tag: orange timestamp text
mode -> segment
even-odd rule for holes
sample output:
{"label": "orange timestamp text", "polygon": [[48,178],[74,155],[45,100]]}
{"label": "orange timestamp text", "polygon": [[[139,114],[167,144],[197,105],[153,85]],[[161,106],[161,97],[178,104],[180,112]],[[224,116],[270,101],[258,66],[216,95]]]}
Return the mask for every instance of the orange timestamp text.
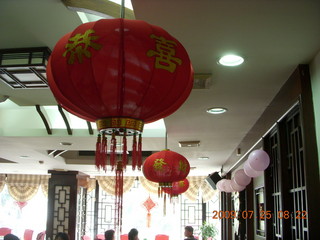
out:
{"label": "orange timestamp text", "polygon": [[307,219],[307,211],[287,211],[289,210],[273,212],[269,210],[265,211],[260,211],[255,214],[255,211],[251,210],[237,211],[220,211],[214,210],[212,219],[251,219],[255,218],[263,220],[268,219],[272,219],[270,218],[276,217],[279,219]]}

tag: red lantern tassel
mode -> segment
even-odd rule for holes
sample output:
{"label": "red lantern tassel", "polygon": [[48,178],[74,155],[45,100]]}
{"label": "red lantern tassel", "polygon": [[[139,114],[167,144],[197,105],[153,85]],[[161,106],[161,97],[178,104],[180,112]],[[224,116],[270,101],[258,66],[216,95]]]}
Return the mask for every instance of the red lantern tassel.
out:
{"label": "red lantern tassel", "polygon": [[164,202],[163,215],[166,216],[166,194],[164,194]]}
{"label": "red lantern tassel", "polygon": [[139,134],[138,150],[138,158],[137,160],[138,170],[141,170],[142,162],[142,134]]}
{"label": "red lantern tassel", "polygon": [[101,158],[100,161],[103,169],[106,171],[107,159],[107,138],[105,134],[106,133],[103,133],[102,140],[101,148],[100,153],[101,153],[100,158]]}
{"label": "red lantern tassel", "polygon": [[120,160],[117,164],[116,172],[116,176],[115,197],[115,229],[119,229],[120,233],[122,232],[122,220],[123,200],[123,168],[122,163]]}
{"label": "red lantern tassel", "polygon": [[127,142],[126,133],[125,131],[123,138],[123,150],[122,157],[123,169],[126,169],[127,161]]}
{"label": "red lantern tassel", "polygon": [[147,228],[150,228],[151,226],[151,214],[149,211],[147,214]]}
{"label": "red lantern tassel", "polygon": [[132,154],[132,169],[135,170],[137,162],[137,146],[136,135],[134,132],[133,139]]}
{"label": "red lantern tassel", "polygon": [[115,166],[116,162],[115,164],[116,158],[116,144],[115,131],[114,133],[113,131],[112,136],[110,147],[110,163],[112,171],[114,170]]}
{"label": "red lantern tassel", "polygon": [[101,136],[102,135],[98,134],[96,145],[95,160],[95,164],[98,169],[100,169],[101,165]]}

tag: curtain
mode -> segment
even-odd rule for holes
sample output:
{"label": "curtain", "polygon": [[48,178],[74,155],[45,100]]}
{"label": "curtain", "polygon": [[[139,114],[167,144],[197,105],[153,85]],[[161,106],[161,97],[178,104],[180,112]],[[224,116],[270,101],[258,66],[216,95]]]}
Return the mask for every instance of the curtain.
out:
{"label": "curtain", "polygon": [[212,189],[210,185],[206,182],[205,178],[207,178],[204,176],[189,176],[191,177],[187,177],[187,178],[189,182],[189,189],[184,193],[187,198],[192,201],[196,201],[198,197],[199,192],[201,189],[203,202],[206,202],[212,199],[212,198],[216,192],[216,191]]}
{"label": "curtain", "polygon": [[89,193],[90,192],[96,188],[96,179],[94,178],[90,178],[88,184],[87,192]]}
{"label": "curtain", "polygon": [[139,179],[139,180],[141,184],[147,191],[151,193],[158,194],[158,185],[159,185],[158,183],[147,180],[145,177],[140,176]]}
{"label": "curtain", "polygon": [[6,175],[4,174],[0,174],[0,193],[2,191],[5,185],[5,183]]}
{"label": "curtain", "polygon": [[[98,181],[99,186],[106,192],[111,195],[115,195],[115,177],[113,176],[97,176],[96,178]],[[123,193],[124,193],[130,190],[134,183],[136,177],[124,177],[123,180]]]}
{"label": "curtain", "polygon": [[31,199],[37,192],[40,185],[41,175],[37,175],[17,174],[8,174],[7,177],[7,185],[9,193],[17,202],[25,202]]}
{"label": "curtain", "polygon": [[48,197],[48,192],[49,182],[49,178],[52,176],[48,175],[41,175],[41,181],[40,179],[41,189],[42,191],[45,196]]}

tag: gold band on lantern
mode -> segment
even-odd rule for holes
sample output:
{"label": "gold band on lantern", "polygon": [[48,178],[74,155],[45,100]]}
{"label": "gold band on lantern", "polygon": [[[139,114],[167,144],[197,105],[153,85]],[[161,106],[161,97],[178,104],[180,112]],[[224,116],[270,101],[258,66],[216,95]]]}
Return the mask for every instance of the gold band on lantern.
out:
{"label": "gold band on lantern", "polygon": [[110,118],[98,119],[96,122],[97,127],[98,131],[104,130],[107,129],[128,129],[135,130],[141,132],[142,132],[144,124],[145,123],[141,120],[129,118],[113,117],[115,118]]}

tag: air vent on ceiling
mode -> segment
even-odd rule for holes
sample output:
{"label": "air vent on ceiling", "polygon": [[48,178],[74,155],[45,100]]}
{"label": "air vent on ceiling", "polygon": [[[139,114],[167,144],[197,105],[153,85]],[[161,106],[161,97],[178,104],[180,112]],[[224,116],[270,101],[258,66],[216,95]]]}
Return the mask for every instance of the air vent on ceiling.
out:
{"label": "air vent on ceiling", "polygon": [[200,145],[200,141],[180,141],[179,143],[179,147],[199,147]]}
{"label": "air vent on ceiling", "polygon": [[194,74],[194,78],[193,89],[209,89],[211,87],[212,83],[212,78],[211,80],[212,75],[210,74]]}

